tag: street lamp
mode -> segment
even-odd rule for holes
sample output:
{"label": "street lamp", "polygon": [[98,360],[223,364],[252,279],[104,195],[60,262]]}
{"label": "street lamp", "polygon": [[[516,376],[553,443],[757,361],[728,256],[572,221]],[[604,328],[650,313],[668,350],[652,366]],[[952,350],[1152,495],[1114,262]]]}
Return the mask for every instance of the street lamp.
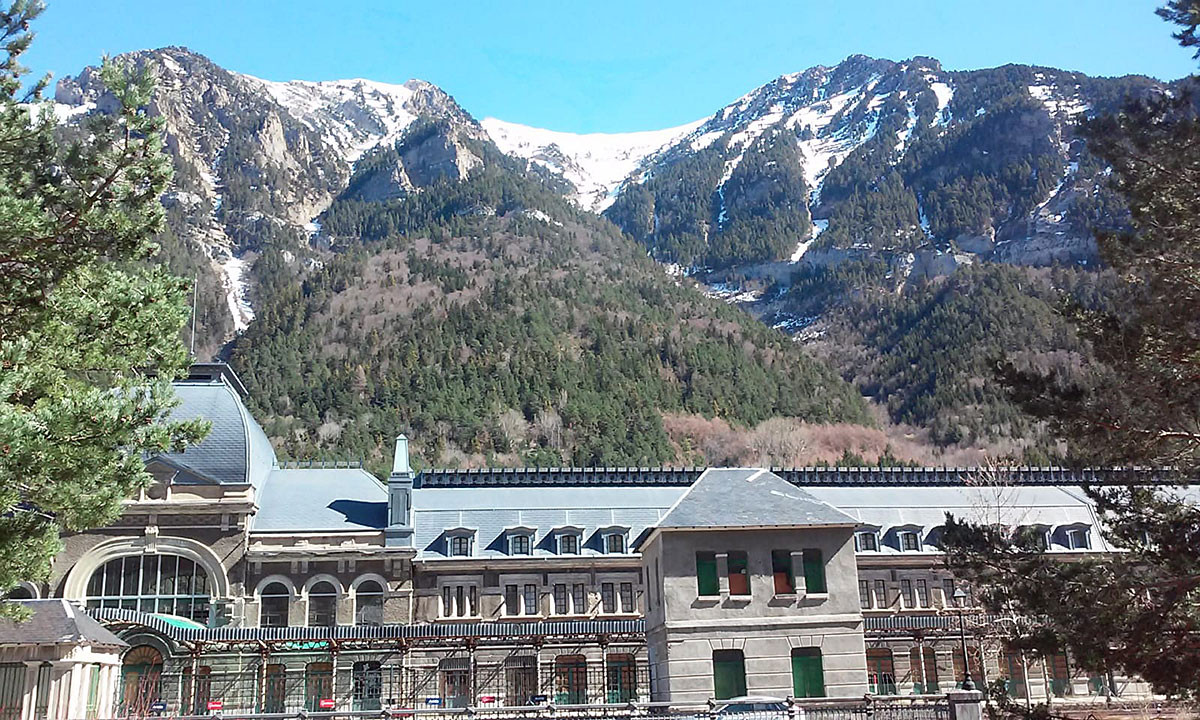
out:
{"label": "street lamp", "polygon": [[968,596],[960,585],[953,593],[953,597],[959,621],[960,637],[961,649],[964,667],[964,673],[962,687],[965,690],[974,690],[975,686],[970,676],[969,661],[965,631],[965,623],[963,613],[965,601]]}

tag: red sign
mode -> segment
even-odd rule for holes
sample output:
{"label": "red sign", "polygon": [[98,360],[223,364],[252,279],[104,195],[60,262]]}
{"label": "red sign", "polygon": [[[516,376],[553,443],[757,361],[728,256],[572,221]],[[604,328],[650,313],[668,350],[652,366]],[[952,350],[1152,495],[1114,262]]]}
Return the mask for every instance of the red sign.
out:
{"label": "red sign", "polygon": [[496,695],[487,694],[481,695],[479,699],[481,704],[488,704],[495,703],[497,699]]}
{"label": "red sign", "polygon": [[335,708],[335,703],[333,699],[321,699],[318,703],[319,709],[331,709]]}
{"label": "red sign", "polygon": [[207,703],[207,709],[211,711],[214,710],[219,710],[223,709],[223,700],[209,700]]}

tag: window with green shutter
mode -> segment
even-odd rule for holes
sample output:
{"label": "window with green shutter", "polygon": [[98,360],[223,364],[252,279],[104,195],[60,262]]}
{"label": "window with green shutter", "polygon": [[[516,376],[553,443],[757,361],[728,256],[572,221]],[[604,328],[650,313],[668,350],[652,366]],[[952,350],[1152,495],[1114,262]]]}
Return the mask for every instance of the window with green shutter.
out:
{"label": "window with green shutter", "polygon": [[827,593],[825,570],[822,554],[819,549],[805,549],[802,553],[806,593]]}
{"label": "window with green shutter", "polygon": [[791,552],[787,550],[773,550],[771,554],[774,589],[776,595],[791,594],[796,592]]}
{"label": "window with green shutter", "polygon": [[825,690],[823,676],[823,664],[820,649],[813,647],[793,648],[791,657],[793,680],[793,697],[804,698],[825,697]]}
{"label": "window with green shutter", "polygon": [[696,570],[699,596],[719,596],[719,580],[715,552],[696,552]]}
{"label": "window with green shutter", "polygon": [[720,700],[747,695],[744,657],[741,650],[713,650],[714,699]]}

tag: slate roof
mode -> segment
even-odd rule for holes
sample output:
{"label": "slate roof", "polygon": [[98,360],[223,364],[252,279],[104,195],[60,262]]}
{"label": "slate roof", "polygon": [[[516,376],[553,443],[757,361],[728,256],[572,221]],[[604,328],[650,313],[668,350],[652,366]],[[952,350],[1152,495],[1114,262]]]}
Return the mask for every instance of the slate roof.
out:
{"label": "slate roof", "polygon": [[857,526],[858,520],[821,501],[766,469],[754,468],[710,468],[702,474],[658,523],[658,529],[737,528],[763,527]]}
{"label": "slate roof", "polygon": [[359,468],[274,468],[258,493],[259,511],[253,519],[251,529],[255,532],[305,532],[379,530],[387,526],[387,490],[373,475]]}
{"label": "slate roof", "polygon": [[125,642],[113,634],[85,612],[75,607],[63,599],[13,601],[32,610],[32,615],[27,621],[19,622],[0,617],[0,645],[54,645],[58,644],[85,645],[119,648],[128,646]]}
{"label": "slate roof", "polygon": [[601,533],[606,528],[628,528],[627,537],[629,545],[656,523],[681,494],[682,488],[675,486],[585,486],[462,488],[424,487],[413,491],[414,546],[418,552],[417,559],[434,559],[448,556],[445,530],[463,528],[474,530],[473,557],[507,558],[507,530],[519,527],[536,528],[531,548],[533,557],[557,557],[554,529],[574,526],[582,529],[581,556],[602,556]]}
{"label": "slate roof", "polygon": [[187,471],[176,478],[183,483],[249,484],[259,488],[276,465],[275,454],[265,433],[246,408],[234,383],[222,372],[193,377],[173,384],[181,403],[170,412],[172,420],[205,419],[211,421],[211,430],[205,440],[178,453],[166,453],[148,459],[148,464],[158,460]]}
{"label": "slate roof", "polygon": [[[1071,485],[1152,482],[1153,478],[1140,470],[1118,468],[1077,470],[1057,467],[1017,467],[994,469],[966,467],[820,467],[774,468],[770,471],[797,486],[953,486],[977,484],[981,475],[990,474],[1011,485]],[[415,480],[415,486],[427,488],[479,487],[581,486],[690,486],[706,469],[695,467],[674,468],[668,467],[550,468],[435,469],[420,471]]]}

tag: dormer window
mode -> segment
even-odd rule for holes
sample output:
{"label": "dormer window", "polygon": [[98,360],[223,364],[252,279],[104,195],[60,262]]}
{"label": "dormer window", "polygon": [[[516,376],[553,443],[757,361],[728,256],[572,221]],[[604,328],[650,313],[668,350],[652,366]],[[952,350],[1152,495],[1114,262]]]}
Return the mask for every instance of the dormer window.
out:
{"label": "dormer window", "polygon": [[466,528],[457,528],[455,529],[446,531],[447,551],[449,556],[454,557],[470,557],[472,554],[472,543],[474,535],[474,531]]}
{"label": "dormer window", "polygon": [[910,530],[905,530],[897,533],[901,552],[918,552],[921,548],[920,536],[917,532]]}
{"label": "dormer window", "polygon": [[625,553],[625,537],[623,533],[610,533],[605,536],[605,551],[609,554],[620,554]]}
{"label": "dormer window", "polygon": [[571,531],[569,532],[560,532],[557,537],[558,541],[558,550],[559,554],[568,555],[578,555],[580,552],[580,534],[576,532]]}
{"label": "dormer window", "polygon": [[877,552],[879,548],[878,532],[874,529],[855,532],[855,548],[856,552]]}
{"label": "dormer window", "polygon": [[527,556],[532,554],[533,541],[536,528],[523,526],[505,528],[505,534],[507,538],[508,550],[509,554],[515,556]]}
{"label": "dormer window", "polygon": [[1065,535],[1066,543],[1068,548],[1073,550],[1090,549],[1090,540],[1088,527],[1074,527],[1066,530]]}

